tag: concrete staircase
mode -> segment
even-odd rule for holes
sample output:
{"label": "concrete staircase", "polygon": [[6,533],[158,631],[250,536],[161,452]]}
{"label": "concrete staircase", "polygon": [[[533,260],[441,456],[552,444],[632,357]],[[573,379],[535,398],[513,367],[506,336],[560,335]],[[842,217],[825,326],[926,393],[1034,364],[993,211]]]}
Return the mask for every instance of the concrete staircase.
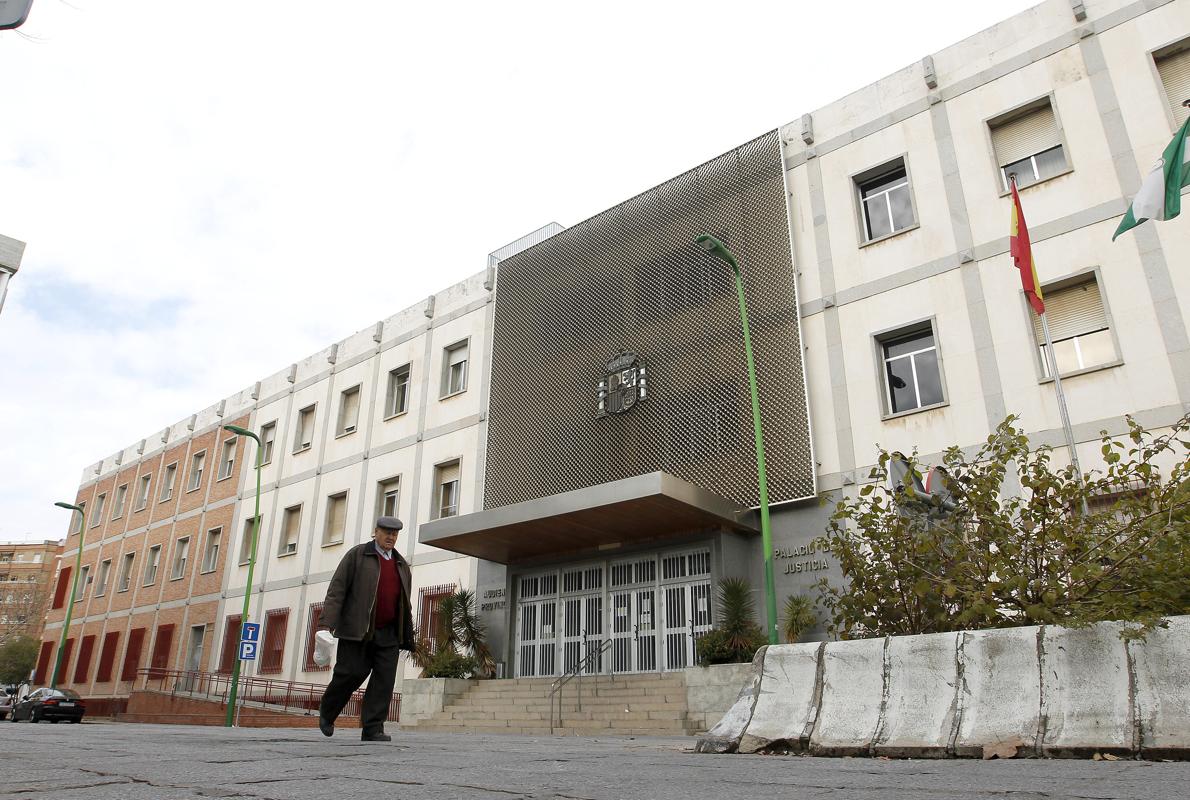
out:
{"label": "concrete staircase", "polygon": [[[578,679],[572,680],[562,690],[562,724],[558,725],[555,718],[554,734],[586,736],[607,735],[644,735],[685,736],[697,733],[697,726],[687,718],[687,700],[684,674],[674,673],[583,677],[581,711],[577,701]],[[464,695],[433,716],[418,723],[412,729],[429,731],[528,734],[550,734],[550,688],[555,678],[481,680]]]}

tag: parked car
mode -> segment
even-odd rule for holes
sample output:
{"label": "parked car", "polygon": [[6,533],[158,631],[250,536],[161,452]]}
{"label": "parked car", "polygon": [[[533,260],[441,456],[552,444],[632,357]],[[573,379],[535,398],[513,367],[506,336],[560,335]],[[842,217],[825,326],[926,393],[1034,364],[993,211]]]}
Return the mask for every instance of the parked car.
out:
{"label": "parked car", "polygon": [[6,693],[2,693],[0,696],[0,721],[7,719],[12,712],[13,706],[16,698]]}
{"label": "parked car", "polygon": [[68,720],[74,723],[80,723],[85,713],[85,703],[76,692],[65,689],[52,689],[44,686],[25,696],[14,706],[11,718],[13,722],[25,719],[35,723],[44,720],[55,723],[61,720]]}

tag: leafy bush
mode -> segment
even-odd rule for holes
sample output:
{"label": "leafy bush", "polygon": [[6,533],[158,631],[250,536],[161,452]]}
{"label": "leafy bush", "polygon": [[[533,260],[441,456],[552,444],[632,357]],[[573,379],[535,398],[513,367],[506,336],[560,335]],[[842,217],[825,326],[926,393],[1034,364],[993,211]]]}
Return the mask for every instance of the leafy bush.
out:
{"label": "leafy bush", "polygon": [[750,662],[758,649],[767,643],[767,638],[755,619],[755,605],[749,584],[741,578],[724,578],[719,583],[717,601],[718,625],[698,639],[696,646],[698,662],[704,665],[724,663]]}
{"label": "leafy bush", "polygon": [[26,680],[33,669],[36,661],[39,645],[37,640],[24,635],[17,635],[0,644],[0,683],[11,684],[20,683]]}
{"label": "leafy bush", "polygon": [[[882,449],[870,483],[837,505],[825,537],[847,580],[844,585],[819,584],[835,633],[848,637],[922,633],[1039,624],[1084,625],[1108,619],[1135,622],[1127,635],[1141,635],[1167,615],[1190,613],[1190,450],[1190,414],[1160,436],[1149,432],[1128,417],[1129,432],[1121,437],[1101,436],[1104,468],[1079,476],[1072,467],[1054,468],[1049,446],[1033,447],[1010,415],[971,458],[954,446],[943,455],[952,506],[912,491],[890,489],[888,478],[893,455]],[[908,464],[920,476],[914,458]]]}
{"label": "leafy bush", "polygon": [[446,677],[455,678],[490,677],[495,671],[495,661],[486,642],[486,632],[475,612],[475,596],[471,590],[462,589],[441,598],[436,618],[437,628],[434,632],[415,630],[416,649],[412,655],[413,660],[423,670],[422,677]]}
{"label": "leafy bush", "polygon": [[799,595],[789,595],[785,602],[781,624],[781,631],[786,643],[796,643],[805,631],[815,626],[819,622],[815,608],[815,602],[810,598]]}

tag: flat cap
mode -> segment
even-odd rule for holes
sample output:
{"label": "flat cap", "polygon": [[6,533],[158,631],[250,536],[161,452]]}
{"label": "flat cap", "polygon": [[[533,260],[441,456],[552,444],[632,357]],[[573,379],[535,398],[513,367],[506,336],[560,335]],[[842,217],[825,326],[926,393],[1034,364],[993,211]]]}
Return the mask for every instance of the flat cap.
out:
{"label": "flat cap", "polygon": [[380,516],[376,522],[376,528],[398,531],[403,530],[403,524],[400,519],[394,516]]}

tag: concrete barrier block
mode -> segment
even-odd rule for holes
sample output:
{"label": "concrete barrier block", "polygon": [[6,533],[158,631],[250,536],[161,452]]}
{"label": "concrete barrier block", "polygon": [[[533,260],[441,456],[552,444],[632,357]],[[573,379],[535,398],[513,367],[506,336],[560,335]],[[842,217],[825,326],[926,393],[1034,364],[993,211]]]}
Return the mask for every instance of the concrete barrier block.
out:
{"label": "concrete barrier block", "polygon": [[822,652],[822,686],[819,712],[810,741],[810,752],[826,755],[867,755],[878,728],[884,696],[884,655],[887,644],[885,638],[831,642],[826,644]]}
{"label": "concrete barrier block", "polygon": [[773,646],[769,647],[763,665],[763,672],[752,717],[738,745],[738,752],[751,754],[776,743],[787,743],[793,750],[805,750],[816,718],[820,656],[825,643],[810,643]]}
{"label": "concrete barrier block", "polygon": [[1074,629],[1045,626],[1041,641],[1041,708],[1044,721],[1041,748],[1044,755],[1063,757],[1081,757],[1100,752],[1128,755],[1134,751],[1134,725],[1127,654],[1116,623],[1099,623],[1086,628]]}
{"label": "concrete barrier block", "polygon": [[888,672],[886,699],[880,727],[873,750],[874,754],[898,757],[945,757],[948,753],[957,719],[958,699],[957,633],[946,633],[893,637],[889,641],[886,658]]}
{"label": "concrete barrier block", "polygon": [[1132,656],[1139,727],[1141,755],[1146,758],[1190,758],[1190,617],[1182,616],[1168,620],[1168,628],[1151,631],[1144,640],[1129,643],[1128,648]]}
{"label": "concrete barrier block", "polygon": [[961,674],[961,690],[959,694],[959,726],[953,749],[955,755],[981,757],[985,747],[1016,745],[1020,756],[1031,756],[1037,753],[1041,706],[1040,663],[1038,638],[1042,630],[1036,626],[960,633],[958,657]]}
{"label": "concrete barrier block", "polygon": [[731,753],[736,751],[742,736],[752,716],[761,679],[766,651],[770,648],[766,646],[759,649],[754,657],[749,680],[739,692],[735,702],[723,717],[705,734],[700,737],[696,745],[696,753]]}

